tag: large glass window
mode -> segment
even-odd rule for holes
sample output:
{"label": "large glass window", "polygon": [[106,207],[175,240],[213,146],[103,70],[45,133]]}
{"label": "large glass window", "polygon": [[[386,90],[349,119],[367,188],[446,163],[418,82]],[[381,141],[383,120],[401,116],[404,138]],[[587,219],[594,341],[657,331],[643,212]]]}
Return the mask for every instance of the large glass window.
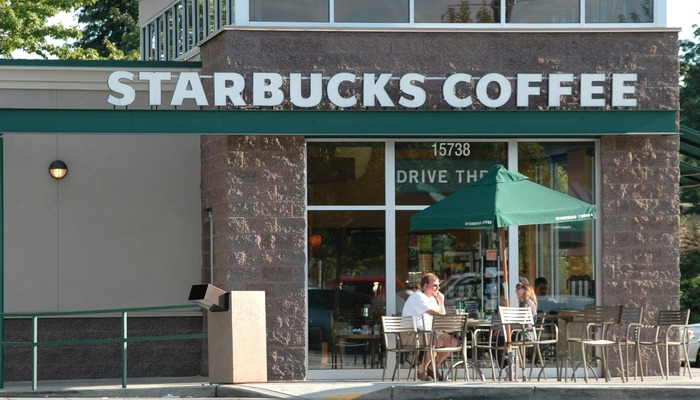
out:
{"label": "large glass window", "polygon": [[580,11],[579,0],[527,0],[529,1],[508,2],[506,10],[506,22],[515,23],[541,23],[545,24],[554,23],[576,23],[580,22]]}
{"label": "large glass window", "polygon": [[384,210],[372,210],[385,204],[385,143],[342,142],[338,143],[311,142],[307,146],[307,187],[309,207],[323,206],[325,210],[309,211],[308,216],[308,308],[309,369],[326,369],[379,368],[379,336],[366,337],[379,323],[379,317],[386,314],[386,239]]}
{"label": "large glass window", "polygon": [[360,22],[373,23],[405,23],[409,22],[409,4],[408,0],[335,0],[335,22],[348,23],[356,23]]}
{"label": "large glass window", "polygon": [[309,335],[309,368],[317,369],[379,368],[378,339],[365,336],[381,324],[380,317],[386,314],[386,293],[385,220],[383,211],[317,211],[308,213],[309,231],[308,305],[309,309],[308,331]]}
{"label": "large glass window", "polygon": [[[595,302],[594,221],[517,227],[517,243],[507,243],[508,238],[493,230],[455,230],[440,232],[418,232],[410,230],[410,219],[416,212],[452,194],[460,188],[480,178],[495,164],[508,165],[508,149],[517,149],[518,170],[535,182],[591,203],[595,201],[595,142],[526,142],[455,140],[446,139],[429,141],[391,140],[384,142],[309,142],[307,146],[308,232],[309,369],[377,369],[382,361],[380,340],[373,333],[381,315],[401,313],[405,301],[416,287],[423,273],[432,272],[440,276],[448,307],[463,304],[471,312],[494,313],[508,295],[508,288],[503,279],[501,248],[515,249],[516,258],[509,260],[511,276],[526,278],[533,284],[543,279],[547,282],[546,291],[538,296],[540,312],[567,309],[580,309]],[[387,191],[387,181],[395,187]]]}
{"label": "large glass window", "polygon": [[653,22],[653,7],[652,0],[586,0],[586,22],[591,23],[648,23]]}
{"label": "large glass window", "polygon": [[463,0],[459,1],[453,0],[415,0],[414,10],[415,14],[414,19],[416,23],[491,23],[500,22],[499,3],[488,0]]}
{"label": "large glass window", "polygon": [[[531,284],[541,281],[547,285],[546,290],[538,295],[539,311],[549,311],[559,309],[580,309],[595,302],[594,221],[545,225],[523,226],[518,228],[519,276],[528,278]],[[594,143],[519,143],[519,171],[535,182],[592,204],[594,203]]]}
{"label": "large glass window", "polygon": [[451,194],[464,185],[477,180],[487,172],[494,164],[506,164],[506,147],[504,143],[473,142],[459,141],[436,141],[432,142],[417,142],[395,143],[395,161],[396,205],[428,205],[436,202]]}
{"label": "large glass window", "polygon": [[283,1],[275,0],[250,0],[249,10],[250,16],[250,21],[285,22],[329,22],[329,7],[328,0],[287,0]]}
{"label": "large glass window", "polygon": [[[495,249],[498,243],[497,238],[490,233],[480,230],[457,230],[442,232],[410,232],[410,217],[418,211],[398,211],[396,215],[396,272],[397,280],[405,283],[404,287],[397,287],[396,312],[401,313],[405,301],[417,287],[422,275],[431,271],[440,277],[448,306],[456,306],[457,302],[468,301],[482,309],[493,313],[498,303],[498,298],[505,295],[502,277],[497,264],[497,259],[486,258],[486,249]],[[505,142],[447,141],[399,142],[395,144],[395,204],[400,205],[430,205],[452,194],[460,188],[481,178],[495,164],[507,164],[507,150]]]}
{"label": "large glass window", "polygon": [[384,204],[385,173],[384,168],[384,148],[383,143],[310,143],[307,147],[308,205],[375,205]]}

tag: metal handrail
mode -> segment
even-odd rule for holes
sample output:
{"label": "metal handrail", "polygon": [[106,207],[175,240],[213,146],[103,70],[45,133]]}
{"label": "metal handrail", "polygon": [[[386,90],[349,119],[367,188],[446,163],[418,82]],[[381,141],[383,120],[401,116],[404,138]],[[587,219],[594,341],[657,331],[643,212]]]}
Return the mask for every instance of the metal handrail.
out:
{"label": "metal handrail", "polygon": [[[3,322],[5,318],[32,318],[32,342],[5,342],[3,337],[0,343],[0,351],[4,352],[4,347],[32,347],[32,391],[37,391],[37,380],[38,348],[46,346],[86,345],[117,343],[122,343],[122,388],[127,388],[127,343],[134,342],[193,339],[206,339],[208,333],[171,335],[143,336],[128,338],[127,333],[127,323],[128,313],[184,309],[200,309],[196,304],[185,304],[187,305],[164,306],[112,309],[93,310],[66,312],[15,313],[0,313]],[[85,339],[77,340],[52,341],[38,342],[38,319],[48,317],[87,315],[91,314],[121,314],[122,324],[122,334],[120,338]],[[4,388],[4,356],[0,368],[0,389]]]}

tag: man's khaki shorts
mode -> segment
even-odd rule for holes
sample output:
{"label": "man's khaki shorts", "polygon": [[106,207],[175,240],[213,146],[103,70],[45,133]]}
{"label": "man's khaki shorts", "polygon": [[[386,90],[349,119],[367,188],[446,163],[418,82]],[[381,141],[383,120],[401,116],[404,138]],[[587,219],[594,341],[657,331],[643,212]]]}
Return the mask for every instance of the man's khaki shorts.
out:
{"label": "man's khaki shorts", "polygon": [[[401,335],[401,343],[404,348],[415,345],[416,335],[410,332],[402,332]],[[430,341],[432,337],[432,332],[418,332],[418,342],[420,347],[426,346],[427,341]],[[441,337],[448,335],[450,335],[444,332],[438,332],[438,342]]]}

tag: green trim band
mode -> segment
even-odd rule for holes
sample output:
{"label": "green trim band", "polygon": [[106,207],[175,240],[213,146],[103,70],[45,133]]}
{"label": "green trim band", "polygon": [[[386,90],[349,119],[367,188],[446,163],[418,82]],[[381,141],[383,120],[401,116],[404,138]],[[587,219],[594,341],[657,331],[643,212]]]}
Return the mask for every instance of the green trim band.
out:
{"label": "green trim band", "polygon": [[184,69],[202,68],[202,63],[198,61],[140,61],[110,60],[54,60],[32,59],[0,59],[0,66],[15,67],[26,67],[77,68],[126,68],[149,69],[157,68]]}
{"label": "green trim band", "polygon": [[677,133],[677,114],[676,110],[640,111],[627,110],[551,111],[382,111],[378,110],[360,111],[298,110],[138,110],[113,109],[109,110],[24,109],[1,109],[0,114],[0,133],[64,133],[87,134],[179,134],[270,135],[301,135],[309,137],[403,137],[426,136],[519,137],[593,137],[608,135],[658,133]]}

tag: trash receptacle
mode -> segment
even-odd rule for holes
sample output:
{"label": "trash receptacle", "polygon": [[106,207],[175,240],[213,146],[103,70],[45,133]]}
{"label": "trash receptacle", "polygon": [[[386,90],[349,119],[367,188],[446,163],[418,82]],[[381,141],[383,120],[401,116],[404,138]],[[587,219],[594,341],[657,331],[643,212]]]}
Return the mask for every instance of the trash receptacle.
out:
{"label": "trash receptacle", "polygon": [[[234,291],[226,293],[225,303],[229,307],[209,308],[207,313],[209,382],[219,384],[254,383],[267,381],[266,319],[264,291]],[[191,294],[190,299],[201,305]],[[207,285],[212,287],[207,290],[211,294],[212,288],[221,290],[212,286]]]}

